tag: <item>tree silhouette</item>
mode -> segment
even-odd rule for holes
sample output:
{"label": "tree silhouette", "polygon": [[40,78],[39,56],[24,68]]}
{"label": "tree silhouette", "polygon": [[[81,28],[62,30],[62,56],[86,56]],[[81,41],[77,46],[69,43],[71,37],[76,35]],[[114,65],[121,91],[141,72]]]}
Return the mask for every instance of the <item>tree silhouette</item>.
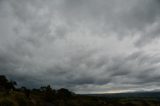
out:
{"label": "tree silhouette", "polygon": [[21,91],[23,91],[26,97],[29,98],[30,97],[30,93],[31,93],[30,89],[25,88],[27,87],[22,86],[21,89]]}
{"label": "tree silhouette", "polygon": [[11,81],[8,82],[6,86],[6,89],[10,89],[15,90],[15,86],[18,84],[16,82],[11,80]]}
{"label": "tree silhouette", "polygon": [[11,89],[14,90],[15,90],[15,86],[18,84],[16,82],[11,80],[10,82],[4,75],[0,75],[0,90],[5,90],[9,92]]}
{"label": "tree silhouette", "polygon": [[8,83],[8,82],[7,78],[3,75],[0,75],[0,87],[1,89],[5,89]]}
{"label": "tree silhouette", "polygon": [[68,90],[69,89],[62,88],[57,91],[57,96],[58,94],[59,98],[65,98],[63,99],[71,97],[73,93]]}
{"label": "tree silhouette", "polygon": [[42,90],[40,91],[44,93],[45,100],[49,102],[53,101],[53,100],[55,96],[56,91],[54,89],[53,90],[49,84],[48,86],[44,86],[40,88]]}

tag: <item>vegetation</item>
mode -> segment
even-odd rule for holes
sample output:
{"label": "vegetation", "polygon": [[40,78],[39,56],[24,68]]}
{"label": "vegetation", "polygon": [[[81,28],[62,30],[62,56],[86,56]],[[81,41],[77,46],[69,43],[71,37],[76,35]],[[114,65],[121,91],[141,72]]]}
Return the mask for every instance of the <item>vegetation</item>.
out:
{"label": "vegetation", "polygon": [[50,85],[41,87],[42,88],[36,89],[27,89],[26,87],[16,88],[15,89],[16,83],[15,81],[8,81],[5,76],[0,75],[0,106],[160,106],[160,99],[158,98],[152,98],[146,97],[148,98],[142,97],[144,98],[134,97],[135,98],[129,97],[114,97],[110,96],[86,95],[81,95],[75,94],[67,89],[63,88],[56,90],[52,88],[51,87]]}

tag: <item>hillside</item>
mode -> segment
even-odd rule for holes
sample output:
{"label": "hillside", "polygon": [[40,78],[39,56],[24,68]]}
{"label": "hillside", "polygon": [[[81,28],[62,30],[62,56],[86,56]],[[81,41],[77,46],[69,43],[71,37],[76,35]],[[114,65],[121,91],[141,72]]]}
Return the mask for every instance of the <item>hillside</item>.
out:
{"label": "hillside", "polygon": [[52,88],[51,87],[50,85],[41,87],[38,89],[27,89],[26,87],[16,88],[16,82],[14,81],[10,81],[4,76],[0,76],[0,106],[160,106],[160,99],[159,92],[148,92],[130,93],[110,94],[100,94],[84,95],[76,94],[68,90],[69,89],[61,88],[56,90]]}
{"label": "hillside", "polygon": [[156,98],[145,98],[133,97],[135,98],[130,97],[126,98],[127,97],[115,98],[111,98],[113,97],[108,98],[107,96],[105,97],[91,96],[81,95],[77,95],[75,94],[68,97],[63,95],[63,96],[54,95],[54,96],[51,95],[47,97],[46,94],[38,92],[31,92],[30,96],[28,98],[27,96],[24,92],[18,91],[12,91],[8,94],[6,94],[1,92],[0,95],[0,106],[160,106],[160,100]]}

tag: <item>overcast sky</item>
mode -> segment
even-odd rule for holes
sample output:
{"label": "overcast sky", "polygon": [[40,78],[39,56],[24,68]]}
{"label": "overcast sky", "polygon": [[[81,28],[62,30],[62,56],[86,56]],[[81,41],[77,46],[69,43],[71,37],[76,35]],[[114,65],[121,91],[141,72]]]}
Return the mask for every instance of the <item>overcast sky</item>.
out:
{"label": "overcast sky", "polygon": [[77,93],[93,93],[116,92],[136,91],[147,90],[160,90],[160,0],[0,0],[0,74],[4,74],[10,79],[17,81],[19,86],[35,87],[39,87],[43,85],[51,84],[55,88],[65,87]]}

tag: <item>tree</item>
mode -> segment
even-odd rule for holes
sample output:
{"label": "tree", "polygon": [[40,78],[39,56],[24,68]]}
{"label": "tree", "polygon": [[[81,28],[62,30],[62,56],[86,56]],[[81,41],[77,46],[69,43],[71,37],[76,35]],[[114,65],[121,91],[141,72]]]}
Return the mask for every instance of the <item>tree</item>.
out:
{"label": "tree", "polygon": [[55,96],[56,91],[54,89],[53,90],[49,84],[48,86],[44,86],[40,87],[40,90],[44,95],[45,100],[49,102],[52,102]]}
{"label": "tree", "polygon": [[11,80],[10,82],[6,77],[7,76],[1,75],[0,76],[0,90],[2,91],[6,91],[4,92],[8,95],[10,91],[11,90],[15,90],[15,86],[18,84],[16,82]]}
{"label": "tree", "polygon": [[10,82],[4,75],[0,75],[0,90],[3,90],[1,89],[6,90],[8,91],[12,89],[13,90],[15,90],[15,86],[18,84],[16,82],[11,80]]}
{"label": "tree", "polygon": [[30,89],[25,88],[27,87],[22,86],[21,89],[21,91],[23,91],[26,97],[29,98],[30,96],[30,92],[31,94]]}
{"label": "tree", "polygon": [[58,94],[59,98],[65,98],[63,99],[71,97],[73,93],[68,90],[69,89],[62,88],[57,91],[57,96]]}
{"label": "tree", "polygon": [[0,75],[0,88],[1,90],[5,89],[5,87],[8,81],[6,77],[4,75]]}
{"label": "tree", "polygon": [[6,86],[6,89],[10,89],[15,90],[15,86],[18,84],[16,82],[11,80],[11,82],[10,80]]}

